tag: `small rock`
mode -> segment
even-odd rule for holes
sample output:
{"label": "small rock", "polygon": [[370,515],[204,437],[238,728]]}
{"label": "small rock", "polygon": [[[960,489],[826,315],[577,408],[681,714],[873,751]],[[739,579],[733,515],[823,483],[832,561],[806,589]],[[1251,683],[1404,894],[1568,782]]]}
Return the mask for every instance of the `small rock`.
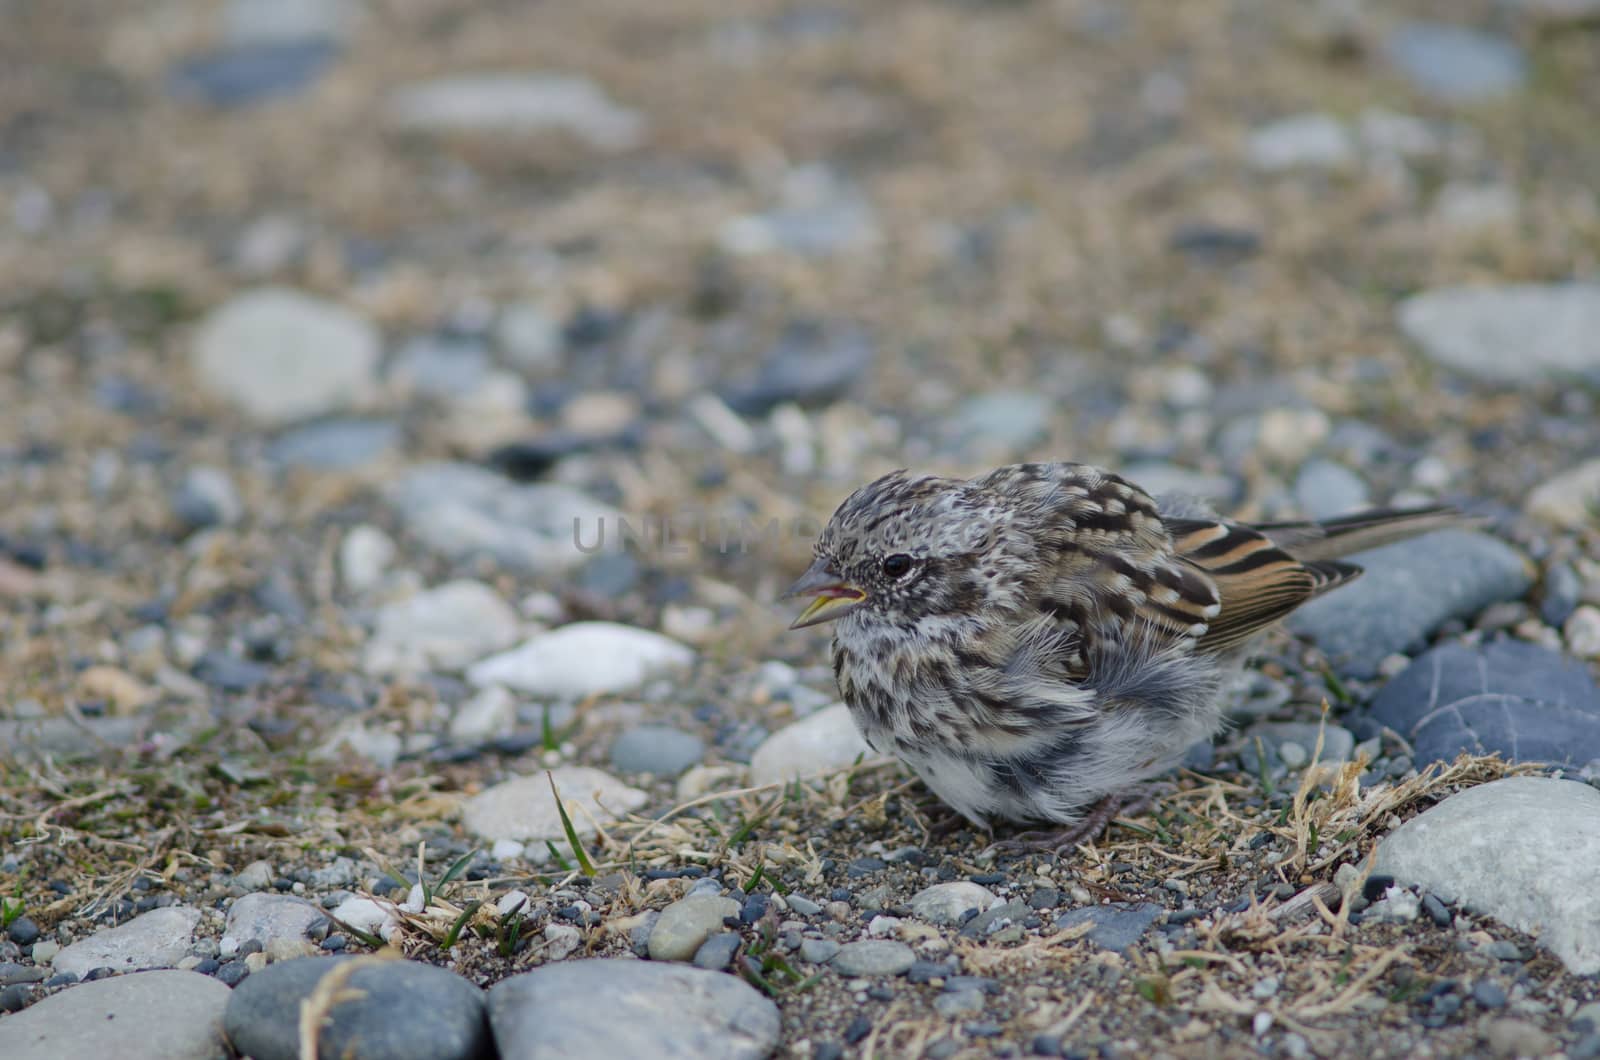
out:
{"label": "small rock", "polygon": [[575,952],[582,942],[582,932],[575,925],[550,923],[543,930],[544,947],[542,953],[547,960],[554,961],[563,960]]}
{"label": "small rock", "polygon": [[457,708],[450,722],[449,734],[452,741],[462,745],[478,744],[507,735],[515,728],[517,722],[516,699],[505,688],[495,685],[480,690]]}
{"label": "small rock", "polygon": [[1578,782],[1535,777],[1509,777],[1459,792],[1393,831],[1379,843],[1374,871],[1421,887],[1519,930],[1536,935],[1576,976],[1600,973],[1600,894],[1592,884],[1600,875],[1600,791]]}
{"label": "small rock", "polygon": [[1473,987],[1471,992],[1473,999],[1484,1009],[1492,1010],[1503,1008],[1506,1004],[1508,999],[1505,989],[1491,980],[1480,980]]}
{"label": "small rock", "polygon": [[103,700],[109,702],[114,712],[119,715],[133,714],[156,699],[158,693],[124,670],[106,664],[87,667],[77,678],[76,685],[80,695],[87,700]]}
{"label": "small rock", "polygon": [[682,964],[668,964],[625,959],[568,960],[503,980],[489,990],[489,1013],[495,1052],[502,1060],[545,1060],[552,1057],[650,1057],[656,1060],[763,1060],[778,1046],[781,1022],[776,1005],[738,977]]}
{"label": "small rock", "polygon": [[966,881],[955,881],[933,885],[920,891],[910,899],[909,905],[915,915],[932,923],[944,925],[956,925],[961,923],[962,915],[970,909],[984,913],[1000,902],[999,898],[986,887]]}
{"label": "small rock", "polygon": [[74,985],[0,1020],[0,1054],[11,1060],[51,1060],[62,1057],[116,1057],[120,1060],[206,1060],[231,1054],[221,1025],[232,992],[215,978],[188,971],[164,970],[117,976]]}
{"label": "small rock", "polygon": [[360,595],[376,587],[397,554],[397,546],[390,536],[377,527],[363,524],[352,528],[340,541],[338,566],[344,589],[353,594]]}
{"label": "small rock", "polygon": [[496,323],[495,336],[497,343],[509,362],[521,368],[533,370],[553,369],[559,365],[564,345],[562,324],[539,306],[531,303],[515,303],[504,307]]}
{"label": "small rock", "polygon": [[459,670],[488,653],[504,648],[516,639],[521,625],[514,609],[485,584],[466,579],[449,582],[378,610],[376,629],[365,650],[364,667],[368,673],[379,676]]}
{"label": "small rock", "polygon": [[555,133],[572,135],[594,149],[607,152],[627,150],[642,142],[647,126],[642,114],[614,103],[599,86],[584,78],[549,74],[498,73],[451,76],[404,86],[386,104],[390,120],[402,129],[429,133],[522,136]]}
{"label": "small rock", "polygon": [[968,399],[954,410],[949,421],[953,437],[976,447],[979,451],[1003,456],[1021,453],[1045,438],[1059,405],[1055,398],[1041,392],[1004,390],[991,392]]}
{"label": "small rock", "polygon": [[218,397],[231,402],[264,423],[285,423],[333,411],[365,395],[375,384],[381,346],[379,335],[371,323],[343,308],[292,290],[268,287],[241,294],[209,314],[197,329],[190,359],[201,386]]}
{"label": "small rock", "polygon": [[616,623],[595,621],[574,623],[530,638],[515,649],[484,659],[467,670],[468,681],[477,687],[500,684],[529,694],[573,699],[631,688],[656,675],[688,666],[694,659],[694,651],[662,635]]}
{"label": "small rock", "polygon": [[1326,519],[1362,510],[1370,506],[1370,495],[1367,485],[1358,475],[1341,465],[1328,460],[1314,459],[1303,465],[1294,483],[1294,493],[1297,504],[1312,519]]}
{"label": "small rock", "polygon": [[729,219],[718,232],[718,244],[731,254],[748,255],[783,252],[806,257],[821,257],[871,248],[879,242],[880,234],[871,203],[859,189],[824,165],[815,164],[798,167],[784,175],[779,192],[780,202],[776,209],[763,213],[742,215]]}
{"label": "small rock", "polygon": [[153,968],[171,968],[187,954],[201,914],[197,909],[183,906],[170,906],[150,910],[121,925],[103,929],[86,938],[68,945],[58,953],[53,963],[53,970],[82,976],[95,969],[105,967],[120,971],[134,971]]}
{"label": "small rock", "polygon": [[234,885],[247,892],[263,891],[271,888],[276,875],[273,865],[265,860],[259,859],[249,863],[234,876]]}
{"label": "small rock", "polygon": [[875,753],[860,735],[845,704],[839,703],[823,709],[774,733],[756,749],[751,759],[751,783],[759,785],[812,777],[848,766],[857,761],[875,758]]}
{"label": "small rock", "polygon": [[731,409],[744,415],[763,415],[787,401],[806,406],[824,406],[842,397],[871,364],[876,350],[870,338],[857,328],[841,326],[831,328],[805,323],[791,326],[772,349],[766,353],[753,379],[728,388],[721,397]]}
{"label": "small rock", "polygon": [[1467,27],[1416,21],[1399,26],[1389,34],[1382,45],[1386,58],[1418,91],[1434,101],[1451,104],[1474,104],[1500,98],[1519,89],[1527,76],[1526,61],[1518,47],[1510,40]]}
{"label": "small rock", "polygon": [[225,950],[253,941],[266,945],[277,939],[303,941],[319,928],[326,930],[327,920],[321,910],[302,898],[283,894],[259,892],[239,897],[229,909],[222,941]]}
{"label": "small rock", "polygon": [[900,942],[888,940],[867,940],[845,944],[830,964],[842,976],[854,978],[901,975],[907,971],[915,961],[915,955],[910,946]]}
{"label": "small rock", "polygon": [[1134,945],[1154,921],[1165,911],[1163,907],[1152,903],[1118,904],[1081,908],[1068,911],[1057,918],[1057,929],[1069,928],[1088,921],[1095,925],[1086,937],[1096,945],[1109,950],[1124,952]]}
{"label": "small rock", "polygon": [[714,971],[722,971],[728,968],[741,942],[740,935],[730,932],[711,935],[696,951],[693,957],[693,963],[698,967]]}
{"label": "small rock", "polygon": [[611,765],[620,773],[641,773],[664,776],[677,776],[702,760],[706,746],[698,736],[667,726],[646,725],[625,731],[613,743],[610,750]]}
{"label": "small rock", "polygon": [[1353,140],[1345,126],[1334,116],[1323,113],[1307,113],[1277,120],[1251,131],[1246,147],[1247,158],[1255,168],[1269,173],[1297,169],[1339,169],[1351,164],[1356,156]]}
{"label": "small rock", "polygon": [[[518,841],[565,840],[565,835],[546,774],[516,777],[496,785],[467,800],[463,808],[463,823],[470,831],[488,840],[509,839]],[[611,823],[616,815],[638,809],[649,799],[646,793],[628,786],[603,771],[587,767],[566,765],[549,771],[568,810],[573,829],[582,837],[595,834],[596,822]]]}
{"label": "small rock", "polygon": [[232,46],[187,57],[173,66],[168,75],[168,89],[177,98],[192,99],[217,107],[242,107],[296,95],[313,85],[339,56],[338,46],[326,40],[303,40],[266,42]]}
{"label": "small rock", "polygon": [[803,939],[799,951],[802,959],[812,964],[824,964],[829,962],[840,952],[842,945],[836,941],[829,939]]}
{"label": "small rock", "polygon": [[[398,958],[359,966],[349,975],[347,991],[329,1009],[317,1038],[320,1056],[382,1057],[386,1060],[472,1060],[492,1053],[481,990],[448,970]],[[297,1060],[299,1056],[299,1020],[294,1016],[326,975],[341,963],[358,958],[318,957],[273,964],[251,975],[233,991],[224,1018],[228,1038],[240,1052],[257,1060]]]}
{"label": "small rock", "polygon": [[1492,1021],[1488,1026],[1486,1036],[1490,1051],[1495,1056],[1508,1058],[1541,1057],[1554,1052],[1560,1044],[1558,1040],[1527,1021],[1510,1018],[1503,1018]]}
{"label": "small rock", "polygon": [[1563,635],[1569,652],[1576,657],[1588,659],[1600,658],[1600,609],[1588,604],[1575,609],[1563,625]]}
{"label": "small rock", "polygon": [[[1600,284],[1557,284],[1440,288],[1412,296],[1398,305],[1397,321],[1402,331],[1433,361],[1488,383],[1530,386],[1572,376],[1584,376],[1600,368]],[[1505,357],[1506,349],[1516,349],[1517,357]],[[1600,469],[1590,473],[1600,482]]]}
{"label": "small rock", "polygon": [[196,529],[234,525],[243,518],[244,505],[229,475],[219,467],[199,466],[190,469],[173,495],[171,503],[174,516],[185,528]]}
{"label": "small rock", "polygon": [[489,351],[475,340],[433,336],[419,336],[405,343],[394,355],[389,367],[389,380],[404,394],[446,399],[460,398],[472,393],[484,384],[493,367]]}
{"label": "small rock", "polygon": [[670,961],[689,961],[711,934],[721,929],[724,917],[737,917],[741,906],[735,899],[707,895],[697,895],[684,898],[664,908],[649,936],[649,952],[651,960]]}
{"label": "small rock", "polygon": [[291,467],[333,472],[354,471],[375,463],[398,448],[402,440],[400,424],[392,420],[356,418],[333,418],[291,427],[280,434],[267,446],[266,456],[274,462]]}

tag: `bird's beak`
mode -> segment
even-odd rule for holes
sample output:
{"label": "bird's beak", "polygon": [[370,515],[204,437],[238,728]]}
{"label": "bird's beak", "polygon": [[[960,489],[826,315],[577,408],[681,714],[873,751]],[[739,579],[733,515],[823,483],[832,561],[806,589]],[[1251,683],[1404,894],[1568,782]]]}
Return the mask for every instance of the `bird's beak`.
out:
{"label": "bird's beak", "polygon": [[817,559],[800,578],[782,595],[783,599],[811,597],[812,601],[788,628],[795,630],[837,619],[861,605],[868,598],[865,592],[844,580],[821,559]]}

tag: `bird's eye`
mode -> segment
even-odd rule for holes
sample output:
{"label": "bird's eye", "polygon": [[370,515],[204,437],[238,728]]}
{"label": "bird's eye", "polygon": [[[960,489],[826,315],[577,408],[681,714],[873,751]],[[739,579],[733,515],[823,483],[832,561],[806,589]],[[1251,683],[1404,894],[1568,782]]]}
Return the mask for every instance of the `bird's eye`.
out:
{"label": "bird's eye", "polygon": [[905,554],[894,554],[885,558],[882,563],[882,568],[885,574],[892,578],[901,578],[910,572],[913,562],[910,556]]}

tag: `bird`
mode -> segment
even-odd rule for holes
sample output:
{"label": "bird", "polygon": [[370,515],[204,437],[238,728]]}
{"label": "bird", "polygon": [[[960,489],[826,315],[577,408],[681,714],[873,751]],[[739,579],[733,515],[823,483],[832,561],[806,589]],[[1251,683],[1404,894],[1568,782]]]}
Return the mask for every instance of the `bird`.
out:
{"label": "bird", "polygon": [[1462,514],[1447,506],[1371,511],[1323,521],[1235,522],[1186,497],[1156,499],[1135,484],[1105,469],[1074,462],[1011,464],[965,480],[897,470],[859,488],[840,503],[813,546],[813,562],[783,597],[810,600],[790,629],[833,623],[832,664],[838,688],[860,733],[877,753],[898,758],[963,819],[992,832],[997,822],[1033,826],[1025,847],[1062,851],[1103,831],[1125,806],[1126,793],[1174,766],[1191,746],[1222,729],[1228,676],[1242,665],[1259,634],[1304,603],[1349,583],[1363,572],[1347,555],[1459,524]]}

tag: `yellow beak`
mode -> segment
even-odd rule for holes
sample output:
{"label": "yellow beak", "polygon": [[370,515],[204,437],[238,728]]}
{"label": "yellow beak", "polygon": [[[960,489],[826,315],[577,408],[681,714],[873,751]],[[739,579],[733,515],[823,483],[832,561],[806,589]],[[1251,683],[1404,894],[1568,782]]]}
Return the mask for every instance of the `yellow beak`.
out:
{"label": "yellow beak", "polygon": [[858,607],[867,599],[867,593],[846,581],[828,567],[824,560],[818,559],[783,595],[783,599],[812,597],[811,602],[788,628],[795,630],[837,619]]}

